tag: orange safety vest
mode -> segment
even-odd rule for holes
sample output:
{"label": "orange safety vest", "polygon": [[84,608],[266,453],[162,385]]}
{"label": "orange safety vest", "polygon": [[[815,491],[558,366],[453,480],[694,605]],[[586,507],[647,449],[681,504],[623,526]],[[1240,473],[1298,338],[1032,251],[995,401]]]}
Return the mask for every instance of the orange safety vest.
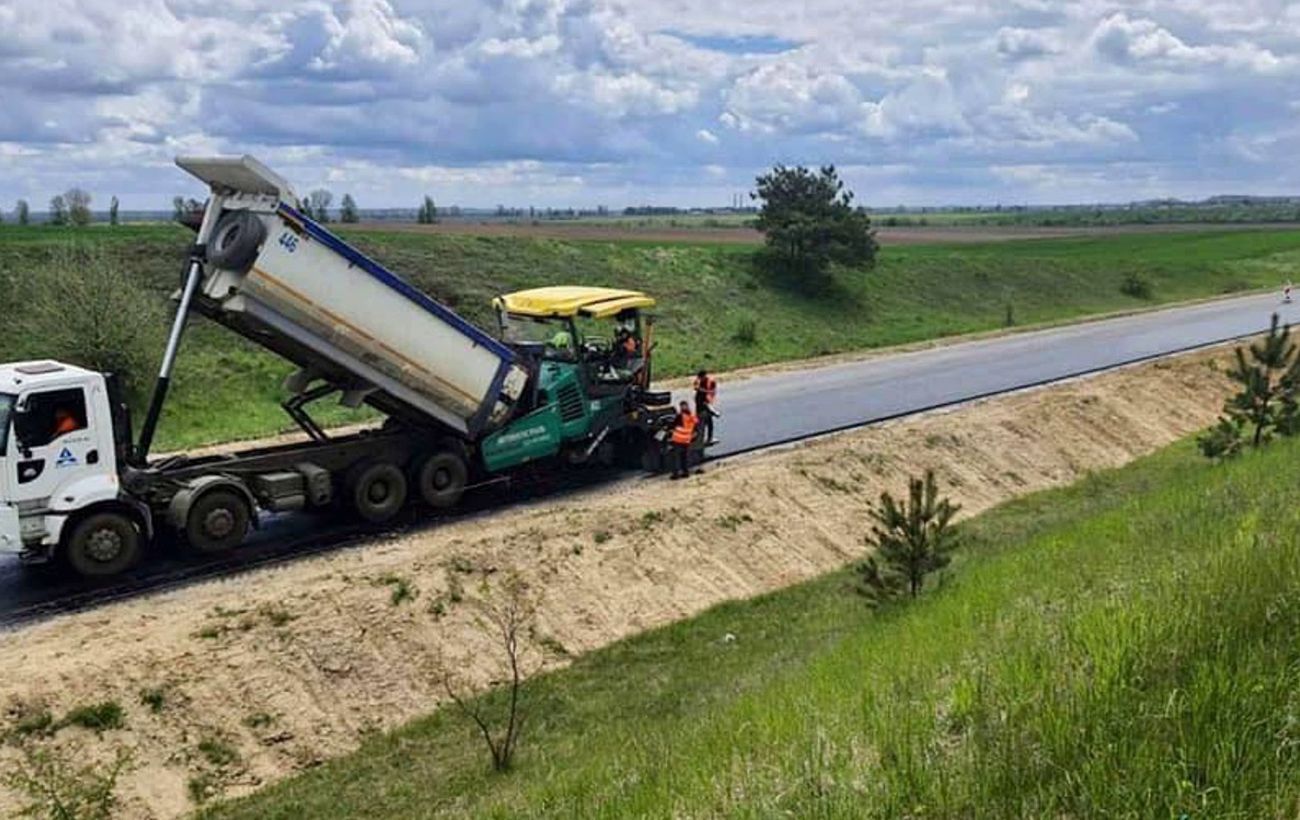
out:
{"label": "orange safety vest", "polygon": [[697,377],[694,380],[694,388],[696,392],[705,394],[706,402],[710,406],[714,404],[716,400],[717,390],[717,383],[715,379],[707,376],[703,381]]}
{"label": "orange safety vest", "polygon": [[671,439],[672,444],[687,445],[692,443],[694,437],[694,433],[697,421],[696,416],[688,411],[680,414],[678,422],[672,432]]}

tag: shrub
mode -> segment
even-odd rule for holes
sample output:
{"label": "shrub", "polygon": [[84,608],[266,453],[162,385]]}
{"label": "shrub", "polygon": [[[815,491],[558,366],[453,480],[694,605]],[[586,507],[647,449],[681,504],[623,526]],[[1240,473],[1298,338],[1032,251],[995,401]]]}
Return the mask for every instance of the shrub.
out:
{"label": "shrub", "polygon": [[192,801],[197,804],[201,804],[216,794],[218,789],[218,781],[216,776],[209,772],[200,772],[190,777],[187,782],[187,791]]}
{"label": "shrub", "polygon": [[1202,454],[1208,458],[1219,460],[1223,460],[1239,455],[1244,445],[1241,422],[1226,418],[1220,418],[1217,424],[1205,433],[1197,437],[1197,444]]}
{"label": "shrub", "polygon": [[163,688],[157,687],[142,689],[139,696],[142,704],[147,706],[152,712],[157,713],[161,712],[165,706],[166,702],[166,694]]}
{"label": "shrub", "polygon": [[391,588],[390,599],[390,605],[396,606],[415,600],[417,593],[409,579],[389,574],[382,577],[378,582]]}
{"label": "shrub", "polygon": [[1137,299],[1148,300],[1153,297],[1153,288],[1150,282],[1146,279],[1135,273],[1128,273],[1121,284],[1120,289],[1123,294]]}
{"label": "shrub", "polygon": [[[479,623],[499,645],[502,651],[502,666],[499,686],[506,688],[504,713],[497,718],[492,715],[492,697],[469,697],[456,671],[466,666],[466,662],[452,663],[440,658],[437,673],[445,693],[463,715],[472,721],[488,749],[493,769],[502,773],[510,768],[518,745],[524,719],[521,707],[521,687],[525,676],[522,640],[533,631],[538,604],[537,598],[516,571],[511,571],[495,595],[485,588],[484,596],[474,602],[480,616]],[[493,725],[499,722],[505,725],[498,727]]]}
{"label": "shrub", "polygon": [[35,347],[27,352],[34,356],[56,358],[97,371],[116,373],[133,396],[142,396],[166,323],[162,304],[142,283],[103,253],[69,245],[56,252],[47,264],[33,267],[25,282],[24,309],[14,318]]}
{"label": "shrub", "polygon": [[118,780],[130,763],[130,754],[119,749],[110,763],[76,766],[50,750],[33,748],[25,745],[22,750],[24,759],[0,776],[0,782],[21,795],[28,801],[19,811],[19,815],[74,820],[108,820],[113,814],[117,801],[115,794]]}
{"label": "shrub", "polygon": [[238,753],[233,746],[224,740],[214,737],[205,737],[197,744],[197,749],[204,759],[211,764],[218,767],[226,766],[235,762],[239,759]]}
{"label": "shrub", "polygon": [[740,344],[747,346],[752,346],[757,342],[758,336],[758,325],[755,317],[746,315],[740,318],[732,335],[733,340]]}
{"label": "shrub", "polygon": [[124,710],[116,701],[103,701],[103,702],[76,707],[65,715],[59,725],[66,726],[78,726],[99,732],[121,728],[124,724]]}
{"label": "shrub", "polygon": [[244,718],[243,722],[245,726],[252,729],[263,728],[274,724],[275,720],[274,716],[266,712],[257,712]]}
{"label": "shrub", "polygon": [[13,732],[19,736],[50,734],[55,728],[53,716],[48,709],[39,708],[27,711],[19,716],[14,725]]}

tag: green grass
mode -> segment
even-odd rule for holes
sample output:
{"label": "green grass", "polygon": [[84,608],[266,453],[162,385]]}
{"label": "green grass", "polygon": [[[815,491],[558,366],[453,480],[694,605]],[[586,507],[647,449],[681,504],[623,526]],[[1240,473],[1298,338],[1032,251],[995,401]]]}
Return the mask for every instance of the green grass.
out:
{"label": "green grass", "polygon": [[[643,288],[658,297],[658,376],[673,376],[708,367],[718,370],[1001,328],[1009,311],[1024,325],[1262,287],[1276,287],[1300,265],[1300,230],[1126,235],[979,244],[887,247],[872,272],[839,271],[833,288],[811,297],[771,277],[755,264],[754,248],[702,243],[574,242],[540,239],[452,236],[350,228],[345,237],[479,325],[492,329],[491,297],[510,290],[555,283],[594,284]],[[267,434],[289,426],[278,404],[288,365],[200,318],[189,329],[157,445],[163,449]],[[0,306],[10,316],[22,311],[14,286],[31,267],[44,265],[60,244],[93,245],[140,275],[160,300],[177,285],[192,234],[174,225],[67,228],[0,226]],[[0,361],[41,356],[41,339],[25,337],[10,324],[0,328]],[[1150,284],[1149,300],[1124,294],[1120,286],[1132,275]],[[358,418],[357,414],[323,405],[316,413],[325,424]]]}
{"label": "green grass", "polygon": [[1121,470],[1092,476],[1073,487],[1023,498],[960,525],[968,543],[940,586],[912,604],[872,612],[855,592],[847,570],[755,600],[721,605],[694,619],[625,640],[525,685],[529,721],[514,771],[494,776],[470,727],[452,711],[439,712],[365,743],[359,752],[210,812],[213,818],[458,816],[1183,817],[1294,817],[1300,796],[1300,514],[1293,501],[1300,478],[1300,441],[1224,465],[1207,464],[1186,442]]}

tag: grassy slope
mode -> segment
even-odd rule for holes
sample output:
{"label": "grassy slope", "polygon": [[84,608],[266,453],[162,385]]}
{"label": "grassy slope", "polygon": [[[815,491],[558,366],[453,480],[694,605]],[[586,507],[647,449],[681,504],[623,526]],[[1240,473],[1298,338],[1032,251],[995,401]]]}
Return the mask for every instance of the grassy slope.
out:
{"label": "grassy slope", "polygon": [[[867,276],[842,271],[835,289],[818,297],[802,296],[754,268],[752,249],[715,245],[655,245],[426,235],[365,230],[345,232],[348,239],[480,324],[491,328],[490,297],[513,289],[562,282],[646,288],[659,298],[659,375],[682,374],[703,365],[719,369],[912,341],[1003,326],[1009,304],[1018,324],[1042,322],[1149,304],[1120,293],[1119,286],[1126,274],[1136,273],[1152,283],[1155,303],[1276,285],[1300,263],[1300,231],[1132,235],[1080,239],[885,248],[879,267]],[[173,402],[160,432],[162,447],[265,434],[285,425],[276,403],[286,366],[220,329],[198,322],[184,347]],[[184,229],[166,226],[96,227],[80,231],[0,225],[0,293],[13,293],[5,284],[29,266],[41,264],[60,242],[102,243],[106,251],[137,271],[161,296],[176,285],[190,235]],[[0,361],[40,354],[40,342],[0,328]],[[745,317],[757,320],[757,340],[750,345],[734,338]],[[0,294],[0,309],[21,311]],[[320,414],[325,422],[344,418],[337,412]]]}
{"label": "grassy slope", "polygon": [[471,727],[453,714],[438,713],[366,743],[359,752],[210,813],[221,818],[430,816],[436,812],[480,816],[1200,816],[1235,817],[1294,816],[1300,792],[1300,519],[1292,490],[1300,481],[1300,441],[1223,466],[1206,464],[1184,443],[1126,468],[1003,506],[961,526],[969,542],[944,585],[915,604],[872,614],[841,573],[752,601],[723,605],[695,619],[618,643],[526,686],[530,722],[517,769],[507,776],[491,775]]}

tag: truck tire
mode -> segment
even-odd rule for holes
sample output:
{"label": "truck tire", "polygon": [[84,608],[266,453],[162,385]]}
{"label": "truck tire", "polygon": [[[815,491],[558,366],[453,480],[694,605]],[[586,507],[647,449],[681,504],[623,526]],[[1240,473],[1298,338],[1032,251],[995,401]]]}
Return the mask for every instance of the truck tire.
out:
{"label": "truck tire", "polygon": [[209,262],[216,267],[242,273],[247,271],[252,265],[266,236],[266,227],[256,215],[248,211],[231,211],[219,220],[208,243],[207,257]]}
{"label": "truck tire", "polygon": [[106,511],[91,514],[75,523],[66,541],[64,556],[73,570],[83,577],[104,577],[119,574],[135,564],[141,553],[141,537],[135,524],[127,515],[117,512]]}
{"label": "truck tire", "polygon": [[242,543],[247,533],[251,519],[251,511],[246,500],[236,492],[225,489],[214,489],[202,494],[191,506],[186,520],[185,533],[188,544],[196,552],[202,554],[213,554],[230,550]]}
{"label": "truck tire", "polygon": [[446,509],[455,506],[463,495],[468,479],[468,470],[464,460],[456,453],[449,451],[440,451],[430,455],[421,462],[415,475],[416,485],[421,498],[427,504],[436,509]]}
{"label": "truck tire", "polygon": [[407,480],[401,469],[389,462],[370,462],[355,468],[348,480],[348,496],[356,513],[363,519],[372,523],[383,523],[392,519],[401,509],[407,497]]}

